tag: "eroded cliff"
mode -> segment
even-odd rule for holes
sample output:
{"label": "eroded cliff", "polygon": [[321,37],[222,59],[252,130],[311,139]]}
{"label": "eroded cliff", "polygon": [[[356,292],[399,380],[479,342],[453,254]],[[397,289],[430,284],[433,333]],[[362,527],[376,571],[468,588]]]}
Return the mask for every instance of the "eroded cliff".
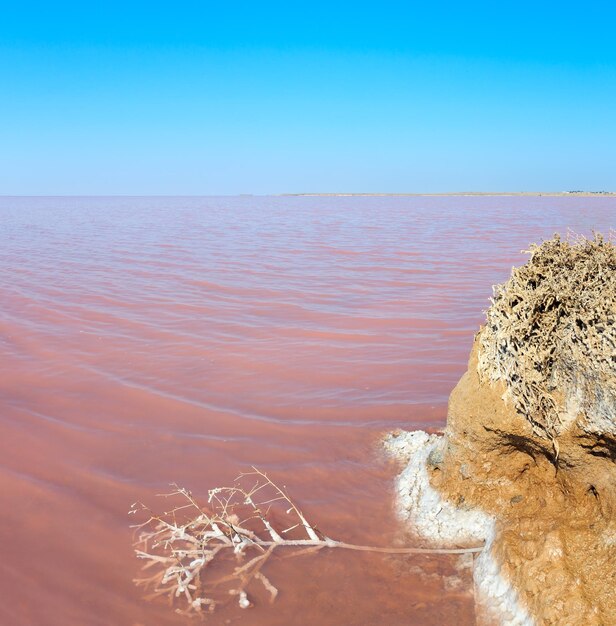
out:
{"label": "eroded cliff", "polygon": [[[475,338],[468,369],[450,396],[446,431],[441,438],[430,440],[430,451],[423,450],[428,485],[408,487],[400,481],[401,500],[415,526],[423,524],[425,538],[439,541],[430,533],[429,515],[436,520],[438,511],[419,511],[421,498],[403,499],[409,493],[434,491],[460,515],[460,528],[470,512],[485,514],[493,523],[485,526],[489,567],[484,564],[475,572],[482,604],[504,623],[564,624],[568,626],[615,623],[616,611],[616,445],[616,246],[598,236],[591,240],[563,241],[557,237],[532,248],[529,263],[512,271],[510,280],[497,288],[485,323]],[[408,461],[416,464],[419,452],[415,450]],[[513,611],[503,618],[506,605]],[[460,540],[453,531],[450,539]]]}

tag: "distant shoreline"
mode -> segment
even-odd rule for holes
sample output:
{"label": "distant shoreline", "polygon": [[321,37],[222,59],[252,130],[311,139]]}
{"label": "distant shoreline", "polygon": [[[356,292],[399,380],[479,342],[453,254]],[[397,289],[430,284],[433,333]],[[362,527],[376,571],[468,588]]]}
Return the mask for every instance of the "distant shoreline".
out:
{"label": "distant shoreline", "polygon": [[291,196],[295,197],[299,196],[320,197],[438,197],[461,196],[497,196],[550,197],[616,197],[616,192],[601,191],[601,192],[576,191],[570,192],[459,192],[437,193],[285,193],[277,195],[288,197]]}

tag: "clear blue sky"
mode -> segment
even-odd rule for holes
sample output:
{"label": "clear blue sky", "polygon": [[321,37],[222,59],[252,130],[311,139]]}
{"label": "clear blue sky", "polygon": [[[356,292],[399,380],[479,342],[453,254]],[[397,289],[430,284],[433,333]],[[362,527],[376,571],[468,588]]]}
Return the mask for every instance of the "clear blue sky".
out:
{"label": "clear blue sky", "polygon": [[389,192],[428,192],[466,190],[519,190],[616,189],[616,5],[612,2],[373,2],[211,1],[189,2],[22,2],[3,3],[0,19],[0,194],[220,194],[318,191]]}

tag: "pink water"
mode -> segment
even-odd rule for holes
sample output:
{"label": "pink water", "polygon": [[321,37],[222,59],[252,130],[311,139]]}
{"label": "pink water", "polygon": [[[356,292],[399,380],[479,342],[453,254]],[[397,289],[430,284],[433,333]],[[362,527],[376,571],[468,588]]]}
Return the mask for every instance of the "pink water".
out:
{"label": "pink water", "polygon": [[[463,372],[471,343],[494,283],[504,280],[528,243],[569,228],[582,233],[612,227],[616,201],[606,198],[520,198],[492,197],[402,198],[242,198],[0,198],[0,418],[1,422],[0,623],[15,625],[161,625],[185,623],[165,605],[146,602],[131,581],[139,569],[132,553],[127,509],[137,498],[157,506],[155,495],[175,481],[201,496],[255,464],[283,483],[324,533],[346,541],[385,545],[401,538],[391,502],[395,467],[382,459],[375,442],[387,430],[443,426],[448,393]],[[323,553],[298,560],[273,560],[267,572],[282,591],[274,608],[260,605],[246,612],[230,606],[212,618],[213,624],[288,625],[465,624],[474,622],[470,585],[451,586],[454,559]]]}

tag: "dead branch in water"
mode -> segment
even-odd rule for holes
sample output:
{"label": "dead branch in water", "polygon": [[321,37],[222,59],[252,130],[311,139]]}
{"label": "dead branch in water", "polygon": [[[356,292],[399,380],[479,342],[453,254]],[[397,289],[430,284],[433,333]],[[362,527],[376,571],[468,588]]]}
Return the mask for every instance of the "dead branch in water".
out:
{"label": "dead branch in water", "polygon": [[[214,488],[208,492],[208,507],[202,507],[188,490],[177,486],[164,497],[181,496],[184,503],[162,514],[156,514],[140,502],[133,504],[129,513],[147,512],[148,520],[132,527],[138,530],[134,548],[137,557],[145,561],[143,571],[152,573],[135,580],[136,584],[152,590],[148,598],[167,596],[171,604],[178,602],[183,606],[175,610],[184,614],[210,612],[233,596],[241,608],[252,606],[247,591],[252,582],[259,583],[269,595],[270,603],[276,599],[278,590],[261,570],[276,549],[282,547],[299,548],[292,556],[318,551],[324,548],[337,548],[393,554],[458,554],[480,552],[482,547],[447,549],[417,548],[392,548],[356,545],[334,540],[326,536],[310,523],[288,495],[263,472],[253,467],[252,471],[239,476],[234,486]],[[286,521],[284,530],[278,530],[273,519],[272,507],[282,504]],[[249,480],[253,487],[245,487]]]}

